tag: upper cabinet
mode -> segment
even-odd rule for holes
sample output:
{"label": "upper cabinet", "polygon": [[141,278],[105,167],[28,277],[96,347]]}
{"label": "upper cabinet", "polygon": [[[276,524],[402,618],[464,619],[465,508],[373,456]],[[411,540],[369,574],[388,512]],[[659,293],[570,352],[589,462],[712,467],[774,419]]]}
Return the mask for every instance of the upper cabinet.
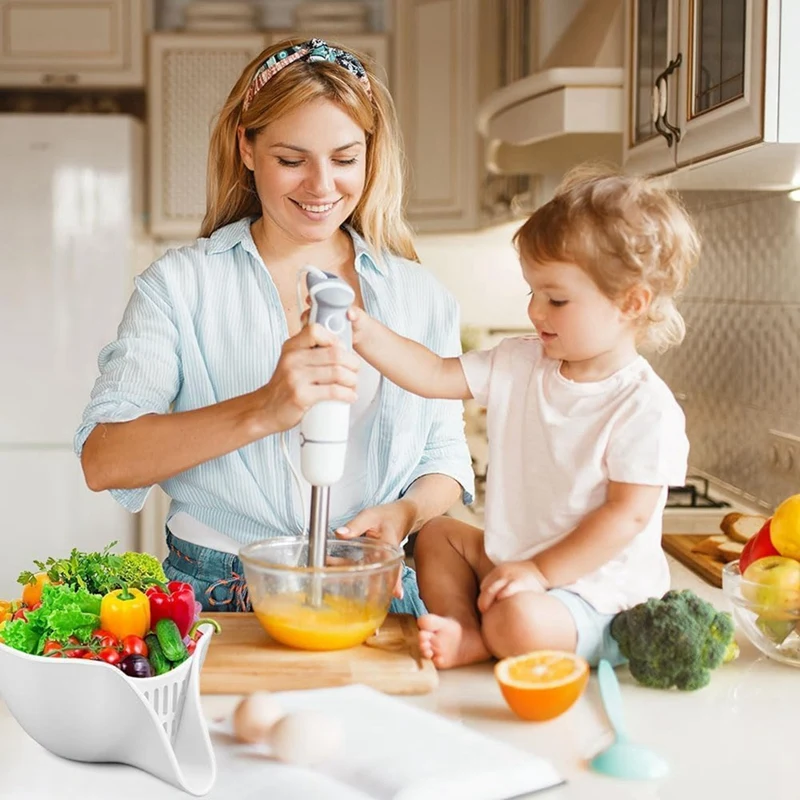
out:
{"label": "upper cabinet", "polygon": [[673,184],[682,188],[787,188],[797,184],[800,173],[800,96],[789,86],[800,65],[800,51],[795,40],[800,27],[800,4],[763,0],[626,0],[626,98],[624,164],[630,171],[658,174],[673,173]]}
{"label": "upper cabinet", "polygon": [[764,137],[765,60],[767,44],[765,40],[766,0],[692,0],[681,5],[681,40],[686,42],[685,80],[678,81],[677,124],[680,134],[677,150],[678,166],[688,164],[762,141]]}
{"label": "upper cabinet", "polygon": [[527,67],[527,54],[523,46],[530,38],[527,17],[528,0],[405,0],[393,3],[393,66],[391,87],[397,110],[407,168],[406,214],[417,232],[441,232],[478,229],[510,218],[513,199],[528,190],[527,176],[489,175],[485,166],[485,144],[476,127],[477,111],[482,100],[505,82],[516,79]]}
{"label": "upper cabinet", "polygon": [[478,68],[479,0],[405,0],[394,4],[394,77],[393,90],[408,168],[406,210],[409,221],[417,231],[438,231],[473,229],[478,224],[481,159],[480,141],[474,123],[478,100]]}
{"label": "upper cabinet", "polygon": [[260,33],[228,35],[172,34],[153,34],[150,40],[150,73],[148,98],[150,174],[150,232],[156,237],[168,239],[188,239],[198,236],[206,206],[206,178],[209,140],[215,117],[244,67],[266,47],[266,36]]}
{"label": "upper cabinet", "polygon": [[674,70],[679,46],[679,5],[669,0],[626,0],[626,29],[630,34],[626,36],[625,135],[624,164],[628,170],[656,173],[668,171],[676,166],[676,147],[666,138],[675,136],[661,123],[662,103],[665,110],[677,108],[677,79],[667,83],[665,76],[671,64]]}
{"label": "upper cabinet", "polygon": [[0,0],[0,86],[42,86],[83,88],[144,86],[145,33],[151,27],[152,7],[150,0],[95,0],[88,2],[73,0]]}

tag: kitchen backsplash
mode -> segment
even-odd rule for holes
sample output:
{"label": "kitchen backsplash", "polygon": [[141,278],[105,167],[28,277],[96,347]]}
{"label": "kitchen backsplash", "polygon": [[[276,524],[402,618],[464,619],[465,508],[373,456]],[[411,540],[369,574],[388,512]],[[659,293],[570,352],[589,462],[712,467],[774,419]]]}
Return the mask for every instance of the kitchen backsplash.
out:
{"label": "kitchen backsplash", "polygon": [[800,206],[784,193],[744,192],[687,192],[684,198],[698,225],[703,241],[703,255],[680,306],[687,324],[687,337],[681,346],[650,360],[679,398],[686,414],[691,448],[690,465],[772,506],[800,488],[800,447],[795,448],[798,458],[792,472],[771,465],[772,429],[800,436]]}

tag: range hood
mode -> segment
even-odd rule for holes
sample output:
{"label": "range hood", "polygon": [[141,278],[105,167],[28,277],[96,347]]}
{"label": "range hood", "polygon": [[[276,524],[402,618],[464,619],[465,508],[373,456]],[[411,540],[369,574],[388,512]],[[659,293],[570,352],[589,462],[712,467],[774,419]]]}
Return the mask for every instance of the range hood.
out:
{"label": "range hood", "polygon": [[512,83],[489,95],[478,110],[477,128],[486,141],[486,166],[493,174],[529,174],[552,175],[563,172],[580,161],[600,159],[618,164],[621,160],[624,106],[623,90],[624,12],[622,0],[586,0],[542,63],[540,71]]}

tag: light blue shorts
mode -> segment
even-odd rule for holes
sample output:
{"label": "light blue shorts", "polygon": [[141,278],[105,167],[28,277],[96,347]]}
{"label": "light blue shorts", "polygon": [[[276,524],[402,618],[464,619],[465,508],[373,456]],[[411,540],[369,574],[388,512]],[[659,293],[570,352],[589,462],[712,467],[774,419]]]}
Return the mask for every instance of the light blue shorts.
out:
{"label": "light blue shorts", "polygon": [[566,606],[573,618],[577,632],[576,653],[588,661],[591,667],[596,667],[599,661],[605,657],[614,667],[626,662],[610,632],[610,624],[616,613],[603,613],[598,611],[588,602],[578,595],[565,589],[556,588],[548,591],[549,595],[554,596]]}

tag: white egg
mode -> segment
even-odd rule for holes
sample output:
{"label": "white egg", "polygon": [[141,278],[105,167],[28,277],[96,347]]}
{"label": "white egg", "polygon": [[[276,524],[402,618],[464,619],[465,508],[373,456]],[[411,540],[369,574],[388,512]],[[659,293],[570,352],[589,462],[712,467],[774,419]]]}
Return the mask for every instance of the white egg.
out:
{"label": "white egg", "polygon": [[275,724],[271,732],[270,745],[274,756],[284,762],[304,766],[311,766],[334,760],[343,752],[345,738],[343,726],[339,720],[328,715],[310,710],[301,710],[286,715]]}
{"label": "white egg", "polygon": [[270,692],[260,691],[251,694],[243,698],[236,707],[233,717],[233,731],[237,740],[248,743],[264,743],[268,741],[272,728],[281,717],[283,712],[276,698]]}

